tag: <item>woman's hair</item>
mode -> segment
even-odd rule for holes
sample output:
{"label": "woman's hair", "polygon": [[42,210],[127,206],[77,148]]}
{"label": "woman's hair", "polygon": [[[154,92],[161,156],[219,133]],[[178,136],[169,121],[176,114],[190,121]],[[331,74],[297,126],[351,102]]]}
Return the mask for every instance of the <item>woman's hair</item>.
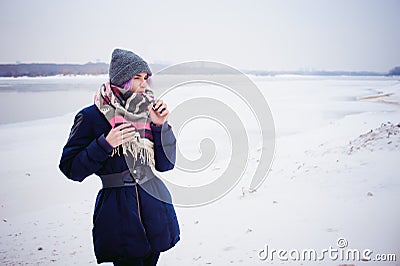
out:
{"label": "woman's hair", "polygon": [[126,82],[122,84],[122,88],[125,90],[129,90],[133,87],[133,83],[134,77],[133,77],[127,81]]}

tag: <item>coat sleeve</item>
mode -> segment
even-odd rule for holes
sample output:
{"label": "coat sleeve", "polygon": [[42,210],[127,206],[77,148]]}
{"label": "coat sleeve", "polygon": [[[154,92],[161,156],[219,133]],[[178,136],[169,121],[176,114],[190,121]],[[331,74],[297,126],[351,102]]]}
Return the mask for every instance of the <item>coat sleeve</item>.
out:
{"label": "coat sleeve", "polygon": [[154,142],[155,170],[162,172],[167,171],[173,169],[175,164],[176,158],[176,140],[173,132],[171,126],[166,123],[162,126],[157,126],[151,123],[151,126]]}
{"label": "coat sleeve", "polygon": [[92,129],[92,123],[89,116],[80,111],[76,116],[67,142],[63,149],[59,167],[65,176],[72,180],[81,182],[88,176],[101,169],[104,163],[107,159],[112,151],[112,147],[106,140],[104,134],[98,137],[95,137]]}

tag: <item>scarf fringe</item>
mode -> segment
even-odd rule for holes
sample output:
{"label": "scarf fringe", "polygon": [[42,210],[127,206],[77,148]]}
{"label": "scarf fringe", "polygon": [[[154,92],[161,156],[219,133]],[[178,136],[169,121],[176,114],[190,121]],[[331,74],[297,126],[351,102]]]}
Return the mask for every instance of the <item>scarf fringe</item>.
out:
{"label": "scarf fringe", "polygon": [[[154,144],[150,140],[142,138],[140,138],[139,133],[136,133],[134,141],[124,143],[122,146],[123,154],[129,156],[129,154],[133,157],[134,161],[136,161],[140,160],[141,163],[144,164],[154,167],[155,166],[154,153]],[[111,158],[112,157],[116,155],[120,156],[120,146],[114,148],[111,154]]]}

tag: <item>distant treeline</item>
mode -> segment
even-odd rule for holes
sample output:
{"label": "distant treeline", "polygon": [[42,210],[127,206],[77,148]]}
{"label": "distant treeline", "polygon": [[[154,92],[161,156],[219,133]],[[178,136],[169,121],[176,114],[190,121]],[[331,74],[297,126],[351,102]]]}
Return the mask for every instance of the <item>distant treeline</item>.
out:
{"label": "distant treeline", "polygon": [[400,75],[400,66],[399,66],[390,70],[389,72],[385,73],[381,72],[361,71],[326,71],[322,70],[298,71],[246,71],[245,73],[249,74],[262,75],[280,75],[284,74],[295,75],[307,75],[330,76],[396,76]]}
{"label": "distant treeline", "polygon": [[396,67],[391,70],[390,70],[388,75],[393,76],[400,76],[400,66],[398,66]]}
{"label": "distant treeline", "polygon": [[25,76],[32,77],[43,76],[66,75],[83,75],[87,74],[92,75],[104,74],[108,73],[108,64],[104,63],[88,63],[83,65],[77,64],[50,64],[35,63],[31,64],[6,64],[0,65],[0,77],[18,77]]}
{"label": "distant treeline", "polygon": [[[50,64],[42,63],[20,64],[0,64],[0,77],[20,77],[24,76],[33,77],[45,76],[66,75],[95,75],[108,74],[109,64],[105,63],[92,63],[91,62],[84,64]],[[168,66],[167,65],[159,64],[151,64],[150,67],[154,73]]]}
{"label": "distant treeline", "polygon": [[[109,65],[105,63],[68,64],[51,64],[33,63],[31,64],[0,64],[0,77],[18,77],[25,76],[32,77],[61,75],[94,75],[107,74]],[[347,71],[265,71],[258,71],[244,70],[243,72],[247,74],[260,75],[279,75],[283,74],[304,75],[312,75],[335,76],[343,75],[356,76],[363,76],[400,75],[400,66],[394,68],[387,73]],[[203,69],[201,65],[196,65],[186,68],[176,67],[163,72],[166,74],[209,74],[210,68]],[[161,64],[151,64],[150,67],[154,73],[168,66]],[[223,68],[216,68],[211,70],[215,74],[230,74]]]}
{"label": "distant treeline", "polygon": [[363,71],[318,71],[320,70],[312,71],[302,71],[298,70],[300,71],[250,71],[244,72],[248,74],[261,75],[268,75],[272,76],[277,75],[300,75],[331,76],[384,76],[388,74],[386,73],[375,72]]}

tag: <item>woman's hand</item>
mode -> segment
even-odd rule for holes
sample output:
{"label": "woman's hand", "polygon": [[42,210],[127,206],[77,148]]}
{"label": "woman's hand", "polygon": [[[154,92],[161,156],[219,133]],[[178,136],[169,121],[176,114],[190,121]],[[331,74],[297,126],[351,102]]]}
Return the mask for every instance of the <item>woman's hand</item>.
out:
{"label": "woman's hand", "polygon": [[150,113],[150,118],[152,123],[159,126],[164,124],[166,121],[169,114],[169,110],[167,109],[167,105],[161,100],[157,100],[155,103],[154,109],[153,111],[153,106],[151,103],[148,108],[148,109]]}
{"label": "woman's hand", "polygon": [[125,123],[113,128],[112,128],[106,137],[107,142],[114,148],[126,142],[133,140],[135,132],[137,131],[135,129],[131,124]]}

